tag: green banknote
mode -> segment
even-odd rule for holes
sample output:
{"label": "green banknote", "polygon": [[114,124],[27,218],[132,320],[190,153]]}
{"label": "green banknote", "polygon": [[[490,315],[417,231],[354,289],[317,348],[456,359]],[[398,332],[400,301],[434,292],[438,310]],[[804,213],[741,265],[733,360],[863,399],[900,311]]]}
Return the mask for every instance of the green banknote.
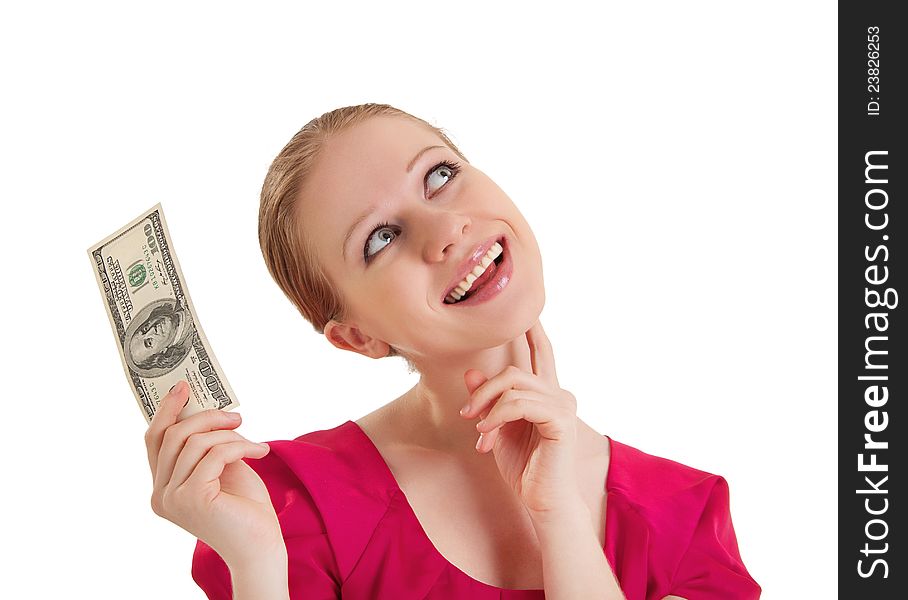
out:
{"label": "green banknote", "polygon": [[161,206],[157,204],[137,218],[90,248],[88,252],[126,375],[143,415],[150,422],[161,400],[178,380],[185,379],[189,382],[190,397],[179,418],[183,418],[206,409],[233,409],[239,405],[201,327],[177,259]]}

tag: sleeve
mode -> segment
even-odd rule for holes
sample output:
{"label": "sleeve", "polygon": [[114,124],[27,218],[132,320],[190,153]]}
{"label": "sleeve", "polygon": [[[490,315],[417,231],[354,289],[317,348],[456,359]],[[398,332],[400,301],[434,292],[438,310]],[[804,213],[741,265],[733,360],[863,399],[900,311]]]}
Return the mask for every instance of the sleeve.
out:
{"label": "sleeve", "polygon": [[[321,534],[286,539],[288,551],[288,581],[291,599],[336,600],[341,597],[339,586],[329,566],[333,564],[333,555],[326,535]],[[232,600],[231,574],[227,565],[216,551],[198,539],[192,561],[192,578],[210,600]]]}
{"label": "sleeve", "polygon": [[748,572],[741,558],[731,517],[728,485],[724,478],[716,476],[714,485],[696,524],[691,540],[679,563],[672,581],[671,594],[691,600],[758,600],[762,589]]}
{"label": "sleeve", "polygon": [[201,540],[198,540],[193,555],[191,573],[193,579],[206,595],[209,600],[232,600],[232,592],[231,577],[228,566],[215,551]]}

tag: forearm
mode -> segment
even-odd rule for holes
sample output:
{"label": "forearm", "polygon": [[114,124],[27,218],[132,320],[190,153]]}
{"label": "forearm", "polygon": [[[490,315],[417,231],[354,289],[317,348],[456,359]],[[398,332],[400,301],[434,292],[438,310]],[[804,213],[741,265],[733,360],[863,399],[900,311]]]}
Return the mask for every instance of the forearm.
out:
{"label": "forearm", "polygon": [[588,508],[581,500],[573,507],[543,516],[531,516],[542,551],[545,596],[549,600],[626,600],[624,595],[600,545]]}
{"label": "forearm", "polygon": [[233,593],[233,600],[289,600],[288,575],[288,563],[286,555],[272,559],[259,561],[255,564],[249,563],[230,568]]}

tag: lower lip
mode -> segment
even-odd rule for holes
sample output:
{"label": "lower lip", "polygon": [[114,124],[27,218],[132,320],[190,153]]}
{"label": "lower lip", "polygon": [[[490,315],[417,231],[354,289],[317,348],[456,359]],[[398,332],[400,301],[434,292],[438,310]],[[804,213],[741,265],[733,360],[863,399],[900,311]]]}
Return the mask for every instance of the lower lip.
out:
{"label": "lower lip", "polygon": [[504,248],[502,262],[497,268],[491,279],[477,291],[466,299],[451,305],[455,307],[462,306],[469,306],[481,304],[499,295],[500,293],[510,282],[513,270],[513,264],[511,258],[511,253],[506,241],[501,244]]}

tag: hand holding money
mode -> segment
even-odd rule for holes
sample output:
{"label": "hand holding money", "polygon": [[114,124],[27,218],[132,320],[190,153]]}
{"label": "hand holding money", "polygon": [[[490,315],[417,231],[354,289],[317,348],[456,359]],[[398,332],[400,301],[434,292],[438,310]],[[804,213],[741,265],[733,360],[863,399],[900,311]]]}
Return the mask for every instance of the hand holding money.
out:
{"label": "hand holding money", "polygon": [[[234,431],[241,421],[240,415],[223,410],[239,406],[200,326],[159,204],[88,250],[127,378],[149,426],[144,438],[153,480],[152,507],[155,513],[180,526],[213,548],[236,574],[255,573],[264,558],[276,566],[286,562],[286,550],[279,523],[267,489],[260,477],[243,459],[259,459],[269,454],[268,445],[253,443]],[[275,579],[286,589],[286,571]]]}
{"label": "hand holding money", "polygon": [[160,203],[88,250],[126,375],[147,422],[151,422],[161,398],[177,381],[184,379],[189,383],[190,399],[182,414],[188,416],[207,409],[232,409],[239,405],[198,322],[161,208]]}
{"label": "hand holding money", "polygon": [[280,526],[266,487],[257,473],[242,458],[259,459],[270,451],[268,445],[251,442],[234,431],[241,421],[239,414],[209,409],[178,421],[178,415],[188,397],[187,384],[182,380],[164,398],[145,435],[148,458],[154,482],[151,502],[154,512],[188,531],[214,549],[230,567],[239,569],[265,558],[287,553]]}

